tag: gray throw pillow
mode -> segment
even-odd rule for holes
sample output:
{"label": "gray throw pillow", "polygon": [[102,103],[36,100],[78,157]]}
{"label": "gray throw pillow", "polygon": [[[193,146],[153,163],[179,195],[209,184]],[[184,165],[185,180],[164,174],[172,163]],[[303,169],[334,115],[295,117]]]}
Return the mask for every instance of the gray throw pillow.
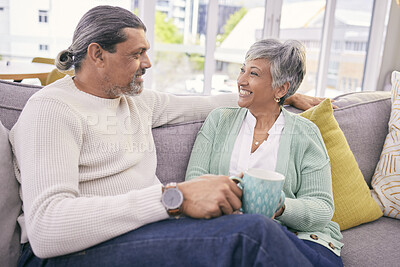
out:
{"label": "gray throw pillow", "polygon": [[20,230],[17,219],[21,211],[21,202],[18,190],[18,183],[15,177],[13,168],[11,147],[8,138],[8,131],[0,121],[0,260],[0,266],[16,266],[20,251]]}

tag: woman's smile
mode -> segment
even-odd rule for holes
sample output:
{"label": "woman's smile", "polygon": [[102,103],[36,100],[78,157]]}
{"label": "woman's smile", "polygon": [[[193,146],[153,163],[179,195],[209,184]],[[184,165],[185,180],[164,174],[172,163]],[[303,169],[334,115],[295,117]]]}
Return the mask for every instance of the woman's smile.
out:
{"label": "woman's smile", "polygon": [[242,97],[247,97],[251,95],[252,94],[254,93],[246,89],[240,88],[239,89],[239,96]]}

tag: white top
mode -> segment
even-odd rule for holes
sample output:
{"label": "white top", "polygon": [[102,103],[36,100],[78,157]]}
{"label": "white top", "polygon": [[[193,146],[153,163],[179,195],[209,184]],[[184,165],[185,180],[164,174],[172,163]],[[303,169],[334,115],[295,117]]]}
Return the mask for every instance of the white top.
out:
{"label": "white top", "polygon": [[248,111],[240,129],[239,133],[236,139],[231,158],[229,172],[230,175],[236,175],[250,168],[257,168],[274,171],[276,166],[279,146],[281,137],[285,122],[284,114],[282,111],[268,133],[269,135],[266,141],[261,144],[253,154],[251,152],[254,130],[256,123],[256,119],[250,111]]}
{"label": "white top", "polygon": [[43,258],[59,256],[82,250],[125,233],[149,223],[168,218],[168,214],[161,202],[162,186],[155,174],[157,164],[155,146],[152,134],[152,128],[168,123],[174,123],[205,118],[211,110],[218,106],[235,106],[238,97],[232,94],[212,96],[179,96],[147,90],[135,97],[124,96],[113,99],[100,98],[81,91],[75,86],[72,78],[67,76],[43,88],[30,98],[15,125],[10,132],[10,141],[13,146],[17,179],[21,184],[24,214],[18,218],[22,231],[22,242],[29,241],[36,256]]}

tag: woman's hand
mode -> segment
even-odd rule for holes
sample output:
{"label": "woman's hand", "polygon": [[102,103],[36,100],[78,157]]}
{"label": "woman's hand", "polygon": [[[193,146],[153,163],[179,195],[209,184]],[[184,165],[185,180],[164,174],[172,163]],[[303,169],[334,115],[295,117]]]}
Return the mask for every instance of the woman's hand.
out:
{"label": "woman's hand", "polygon": [[[322,101],[326,99],[327,98],[320,97],[316,97],[304,95],[305,94],[296,93],[285,100],[284,104],[293,106],[297,108],[302,110],[306,110],[315,106],[322,102]],[[333,104],[332,105],[333,109],[339,108]],[[335,100],[331,100],[332,103]]]}
{"label": "woman's hand", "polygon": [[280,209],[273,215],[272,219],[275,219],[273,218],[278,217],[282,215],[285,209],[285,204],[282,204],[284,205],[280,208],[282,209]]}

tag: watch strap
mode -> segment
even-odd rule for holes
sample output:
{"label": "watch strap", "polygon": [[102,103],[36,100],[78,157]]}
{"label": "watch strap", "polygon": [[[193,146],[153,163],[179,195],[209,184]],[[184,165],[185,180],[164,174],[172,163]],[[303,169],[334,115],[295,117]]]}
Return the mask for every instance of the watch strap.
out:
{"label": "watch strap", "polygon": [[[177,217],[181,215],[182,211],[181,210],[181,205],[180,207],[173,209],[167,209],[167,213],[171,216]],[[175,188],[180,191],[178,187],[177,188],[177,183],[173,182],[172,182],[162,187],[162,193],[163,193],[168,189]]]}

